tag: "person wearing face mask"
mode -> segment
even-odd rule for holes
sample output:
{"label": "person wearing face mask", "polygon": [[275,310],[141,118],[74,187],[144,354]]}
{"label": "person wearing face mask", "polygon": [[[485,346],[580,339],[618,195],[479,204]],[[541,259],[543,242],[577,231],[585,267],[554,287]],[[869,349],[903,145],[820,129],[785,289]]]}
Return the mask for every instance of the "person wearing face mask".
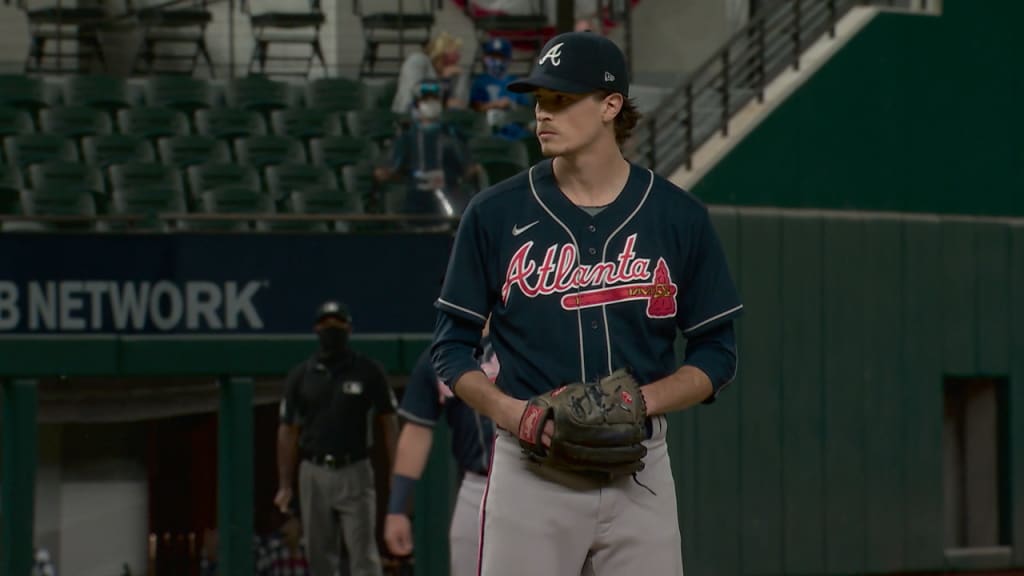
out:
{"label": "person wearing face mask", "polygon": [[319,340],[319,349],[289,372],[280,406],[280,420],[277,437],[278,489],[273,502],[282,513],[288,513],[294,494],[294,476],[298,465],[298,494],[307,554],[312,576],[333,576],[338,573],[354,576],[382,576],[382,567],[377,544],[375,479],[370,457],[370,432],[374,418],[385,436],[372,444],[385,446],[389,467],[394,460],[398,428],[395,398],[382,368],[376,361],[351,349],[349,342],[352,326],[349,310],[341,302],[327,301],[317,309],[314,328]]}
{"label": "person wearing face mask", "polygon": [[423,52],[415,51],[405,59],[400,70],[396,92],[392,106],[392,111],[399,114],[414,113],[416,88],[424,81],[433,80],[444,86],[443,103],[447,108],[463,108],[468,104],[469,88],[469,78],[460,63],[462,46],[462,40],[447,32],[443,31],[425,44]]}
{"label": "person wearing face mask", "polygon": [[443,106],[443,88],[437,81],[424,81],[416,89],[414,122],[393,141],[389,165],[376,168],[375,177],[380,181],[403,177],[407,184],[405,196],[401,209],[402,214],[452,216],[457,215],[466,203],[463,192],[467,178],[475,174],[477,168],[470,159],[467,146],[454,127],[442,121]]}
{"label": "person wearing face mask", "polygon": [[523,124],[506,122],[505,116],[508,111],[521,107],[528,107],[532,104],[529,95],[511,92],[507,88],[508,84],[517,80],[517,76],[508,73],[508,64],[511,57],[512,47],[508,40],[501,38],[493,38],[482,45],[484,73],[475,76],[470,93],[470,105],[473,109],[486,113],[489,125],[496,129],[495,134],[514,140],[520,139],[533,133]]}

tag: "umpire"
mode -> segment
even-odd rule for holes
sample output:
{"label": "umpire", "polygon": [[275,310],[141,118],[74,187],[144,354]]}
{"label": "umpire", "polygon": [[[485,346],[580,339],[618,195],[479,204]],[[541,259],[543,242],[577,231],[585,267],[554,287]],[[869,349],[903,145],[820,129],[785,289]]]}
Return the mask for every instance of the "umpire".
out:
{"label": "umpire", "polygon": [[[319,349],[289,372],[281,405],[277,442],[279,487],[274,504],[286,514],[292,498],[296,464],[299,460],[299,497],[307,553],[313,576],[333,576],[337,573],[353,576],[382,576],[382,568],[377,545],[375,480],[369,450],[374,413],[384,432],[389,468],[393,462],[397,433],[396,402],[380,364],[350,348],[351,317],[345,305],[329,300],[318,308],[315,318],[315,331],[319,339]],[[349,570],[339,564],[346,556]]]}

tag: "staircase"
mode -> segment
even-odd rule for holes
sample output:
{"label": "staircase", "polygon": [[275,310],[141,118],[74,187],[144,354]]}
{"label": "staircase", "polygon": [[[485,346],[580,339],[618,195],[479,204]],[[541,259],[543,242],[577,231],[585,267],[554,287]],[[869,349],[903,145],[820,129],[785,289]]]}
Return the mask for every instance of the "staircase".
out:
{"label": "staircase", "polygon": [[[687,173],[680,183],[688,186],[708,168],[707,164],[696,166],[700,151],[714,139],[737,141],[733,133],[739,117],[745,117],[749,129],[752,115],[760,119],[771,109],[767,100],[773,82],[791,71],[805,77],[814,70],[803,69],[808,62],[809,51],[823,43],[831,43],[831,51],[838,49],[840,22],[856,8],[870,9],[869,17],[875,13],[874,8],[931,12],[935,3],[927,0],[777,0],[769,2],[681,85],[672,90],[652,112],[647,113],[635,130],[626,150],[627,157],[667,177],[679,172]],[[855,33],[860,27],[849,27],[844,40]],[[760,114],[750,112],[751,106],[761,106]]]}

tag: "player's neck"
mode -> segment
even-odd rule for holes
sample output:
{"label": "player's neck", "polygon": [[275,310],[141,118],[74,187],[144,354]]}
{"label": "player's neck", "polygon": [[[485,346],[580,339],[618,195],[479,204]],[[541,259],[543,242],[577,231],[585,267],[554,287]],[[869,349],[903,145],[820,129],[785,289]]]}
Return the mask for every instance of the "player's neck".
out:
{"label": "player's neck", "polygon": [[553,162],[554,175],[559,188],[573,203],[579,206],[604,206],[614,201],[618,196],[627,182],[630,170],[629,164],[623,157],[614,139],[596,142],[592,146],[573,154],[557,156]]}

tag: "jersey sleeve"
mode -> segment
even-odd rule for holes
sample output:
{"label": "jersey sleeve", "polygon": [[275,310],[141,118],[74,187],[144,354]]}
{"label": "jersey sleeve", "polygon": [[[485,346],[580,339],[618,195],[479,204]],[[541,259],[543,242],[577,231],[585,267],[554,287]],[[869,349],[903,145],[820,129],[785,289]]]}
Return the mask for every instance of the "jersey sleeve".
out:
{"label": "jersey sleeve", "polygon": [[463,318],[481,326],[485,323],[495,299],[488,285],[488,263],[486,257],[489,247],[481,217],[478,203],[472,201],[460,221],[440,295],[435,303],[436,307],[443,311]]}
{"label": "jersey sleeve", "polygon": [[689,251],[689,267],[684,280],[685,284],[677,293],[679,311],[678,324],[685,337],[694,336],[739,315],[743,307],[729,270],[725,254],[706,209],[703,209],[700,218],[691,229],[693,234]]}
{"label": "jersey sleeve", "polygon": [[296,426],[302,426],[302,422],[301,397],[299,389],[304,375],[305,362],[291,369],[287,376],[284,385],[284,393],[279,405],[279,420],[281,424]]}
{"label": "jersey sleeve", "polygon": [[477,77],[472,83],[470,93],[470,104],[483,104],[489,102],[490,98],[487,88],[487,83],[485,77]]}
{"label": "jersey sleeve", "polygon": [[382,367],[376,361],[371,361],[373,372],[372,400],[376,413],[379,415],[391,414],[396,412],[396,399]]}
{"label": "jersey sleeve", "polygon": [[439,380],[434,371],[428,348],[420,357],[411,374],[405,389],[398,412],[403,417],[418,424],[429,427],[433,427],[441,415],[441,400],[438,387]]}

